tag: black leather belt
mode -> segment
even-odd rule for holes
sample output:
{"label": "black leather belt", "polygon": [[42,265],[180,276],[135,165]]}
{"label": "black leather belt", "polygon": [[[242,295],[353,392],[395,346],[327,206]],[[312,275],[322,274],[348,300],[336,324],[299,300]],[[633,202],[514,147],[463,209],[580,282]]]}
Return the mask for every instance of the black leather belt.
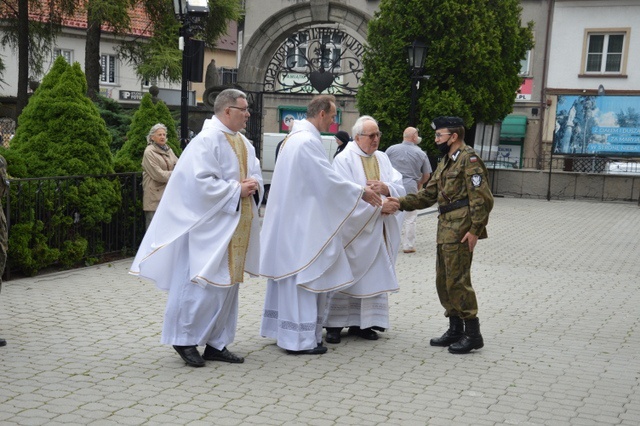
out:
{"label": "black leather belt", "polygon": [[447,213],[460,208],[464,207],[469,206],[469,200],[468,198],[466,199],[458,200],[454,202],[441,206],[438,207],[439,213],[442,214]]}

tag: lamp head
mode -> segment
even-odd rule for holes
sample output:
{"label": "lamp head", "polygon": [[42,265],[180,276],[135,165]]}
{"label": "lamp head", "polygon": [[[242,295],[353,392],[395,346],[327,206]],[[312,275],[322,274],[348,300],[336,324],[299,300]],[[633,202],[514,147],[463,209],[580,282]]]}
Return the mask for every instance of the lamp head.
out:
{"label": "lamp head", "polygon": [[427,47],[423,41],[419,40],[414,40],[407,48],[409,64],[413,71],[418,71],[422,69],[424,65],[426,59]]}
{"label": "lamp head", "polygon": [[181,18],[188,16],[198,16],[205,15],[209,13],[209,9],[208,0],[173,0],[174,9],[174,13]]}

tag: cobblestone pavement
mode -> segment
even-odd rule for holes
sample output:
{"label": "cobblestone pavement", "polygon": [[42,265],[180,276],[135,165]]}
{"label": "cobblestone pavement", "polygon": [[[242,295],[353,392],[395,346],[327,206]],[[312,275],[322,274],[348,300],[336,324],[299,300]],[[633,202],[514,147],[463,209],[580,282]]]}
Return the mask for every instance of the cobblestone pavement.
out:
{"label": "cobblestone pavement", "polygon": [[348,337],[321,356],[290,356],[258,333],[266,280],[252,278],[242,285],[237,339],[230,349],[247,357],[244,364],[209,363],[200,369],[187,367],[170,347],[158,344],[166,296],[149,282],[126,274],[132,259],[70,271],[8,281],[0,297],[0,335],[9,341],[0,351],[0,425],[43,425],[180,424],[201,425],[375,425],[640,425],[640,210],[636,204],[625,204],[497,198],[488,229],[490,238],[477,244],[472,274],[478,296],[485,347],[468,355],[452,355],[444,348],[429,347],[429,338],[440,335],[448,325],[437,299],[434,282],[436,213],[430,208],[419,215],[417,254],[400,254],[397,267],[402,291],[391,296],[391,328],[374,342]]}

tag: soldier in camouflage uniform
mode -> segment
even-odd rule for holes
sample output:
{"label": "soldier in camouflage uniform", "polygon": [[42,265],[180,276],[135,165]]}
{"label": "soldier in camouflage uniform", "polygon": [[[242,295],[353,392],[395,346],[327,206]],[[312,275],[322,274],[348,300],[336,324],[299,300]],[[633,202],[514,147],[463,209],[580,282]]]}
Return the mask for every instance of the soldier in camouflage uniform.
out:
{"label": "soldier in camouflage uniform", "polygon": [[[4,210],[0,202],[0,292],[2,285],[2,274],[3,274],[7,257],[8,243],[8,237],[6,217],[5,218]],[[5,196],[9,188],[9,183],[7,173],[7,164],[5,159],[0,155],[0,198]],[[6,346],[6,340],[1,338],[0,339],[0,346]]]}
{"label": "soldier in camouflage uniform", "polygon": [[401,210],[409,211],[426,208],[437,202],[439,207],[437,242],[436,286],[440,301],[445,310],[445,316],[449,318],[449,328],[441,337],[432,339],[429,343],[433,346],[449,346],[450,353],[466,353],[483,347],[483,339],[479,328],[478,311],[476,295],[471,283],[470,272],[473,251],[478,239],[487,238],[486,226],[493,203],[493,197],[487,181],[487,170],[479,156],[464,141],[465,130],[463,120],[457,117],[439,117],[433,120],[432,126],[436,133],[436,145],[444,157],[426,187],[415,194],[409,194],[396,200],[390,200]]}

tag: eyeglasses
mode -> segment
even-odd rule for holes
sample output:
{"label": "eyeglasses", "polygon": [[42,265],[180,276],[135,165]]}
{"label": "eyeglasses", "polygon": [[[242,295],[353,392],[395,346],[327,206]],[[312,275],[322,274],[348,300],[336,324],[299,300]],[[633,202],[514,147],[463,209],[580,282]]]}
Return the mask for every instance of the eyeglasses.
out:
{"label": "eyeglasses", "polygon": [[451,135],[451,133],[435,133],[435,137],[437,138],[441,138],[443,136],[447,135]]}
{"label": "eyeglasses", "polygon": [[245,107],[243,108],[234,106],[230,106],[227,108],[236,109],[244,113],[246,112],[250,112],[251,114],[251,109],[250,111],[249,107]]}
{"label": "eyeglasses", "polygon": [[362,136],[367,137],[371,139],[373,139],[376,137],[381,138],[382,136],[382,132],[374,132],[376,133],[367,134],[361,133],[358,135]]}

